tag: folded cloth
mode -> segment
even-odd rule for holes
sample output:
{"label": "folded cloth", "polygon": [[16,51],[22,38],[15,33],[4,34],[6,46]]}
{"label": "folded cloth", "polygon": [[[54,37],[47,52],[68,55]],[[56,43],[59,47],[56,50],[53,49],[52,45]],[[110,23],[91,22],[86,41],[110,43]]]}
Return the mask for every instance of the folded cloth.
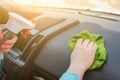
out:
{"label": "folded cloth", "polygon": [[104,62],[105,62],[106,58],[106,50],[104,46],[104,40],[103,36],[102,36],[98,34],[93,34],[91,33],[87,30],[83,30],[83,31],[70,37],[69,41],[68,42],[68,47],[69,47],[71,51],[73,51],[77,41],[79,38],[83,38],[83,40],[88,39],[89,39],[95,43],[96,45],[97,43],[98,48],[96,52],[96,54],[95,59],[93,63],[89,69],[91,70],[101,67]]}

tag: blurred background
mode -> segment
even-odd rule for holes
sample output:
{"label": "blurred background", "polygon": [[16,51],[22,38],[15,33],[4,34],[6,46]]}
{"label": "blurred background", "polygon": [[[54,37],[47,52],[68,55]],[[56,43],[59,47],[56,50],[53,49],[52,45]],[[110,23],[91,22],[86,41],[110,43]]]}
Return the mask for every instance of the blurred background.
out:
{"label": "blurred background", "polygon": [[[119,3],[120,5],[120,0],[0,0],[0,5],[4,6],[7,10],[8,8],[9,10],[10,4],[7,3],[18,4],[15,6],[26,6],[31,7],[35,9],[35,8],[48,7],[63,8],[78,9],[85,9],[99,11],[112,13],[116,14],[120,14],[120,7]],[[28,10],[31,11],[33,10]]]}
{"label": "blurred background", "polygon": [[116,13],[120,14],[120,10],[119,12],[120,8],[120,4],[119,6],[120,2],[120,0],[8,0],[14,2],[15,2],[15,3],[29,6],[36,7],[44,7],[42,6],[49,7],[60,7],[69,8],[84,9],[90,9],[102,11]]}

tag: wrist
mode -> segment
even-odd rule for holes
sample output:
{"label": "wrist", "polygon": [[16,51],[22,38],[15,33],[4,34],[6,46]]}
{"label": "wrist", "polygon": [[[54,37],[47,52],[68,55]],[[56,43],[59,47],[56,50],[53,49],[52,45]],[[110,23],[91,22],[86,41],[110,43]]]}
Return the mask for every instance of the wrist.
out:
{"label": "wrist", "polygon": [[87,69],[86,70],[84,66],[81,66],[73,64],[72,65],[71,64],[67,70],[69,72],[73,72],[77,74],[78,74],[78,75],[81,79],[82,80],[83,76]]}

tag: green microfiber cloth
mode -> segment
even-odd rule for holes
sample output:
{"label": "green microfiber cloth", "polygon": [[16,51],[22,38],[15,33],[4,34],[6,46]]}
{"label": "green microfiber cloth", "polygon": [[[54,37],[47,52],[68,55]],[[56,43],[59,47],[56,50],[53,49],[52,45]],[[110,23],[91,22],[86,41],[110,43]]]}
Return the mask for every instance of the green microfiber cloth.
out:
{"label": "green microfiber cloth", "polygon": [[95,59],[93,63],[89,69],[91,70],[101,67],[104,62],[105,62],[106,58],[106,50],[104,46],[104,40],[103,36],[102,36],[98,34],[93,34],[91,33],[87,30],[83,30],[83,31],[79,33],[72,36],[71,37],[68,42],[68,47],[69,47],[71,51],[73,51],[77,41],[79,38],[83,38],[83,40],[88,39],[89,39],[94,42],[94,43],[98,45],[98,50],[97,48]]}

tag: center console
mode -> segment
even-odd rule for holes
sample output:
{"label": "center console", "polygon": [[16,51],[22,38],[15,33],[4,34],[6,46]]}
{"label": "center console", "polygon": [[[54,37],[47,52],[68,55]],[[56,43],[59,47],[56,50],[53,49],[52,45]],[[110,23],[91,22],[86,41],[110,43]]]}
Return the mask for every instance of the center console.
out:
{"label": "center console", "polygon": [[32,42],[32,38],[33,40],[36,36],[35,33],[36,35],[38,31],[34,29],[32,30],[31,31],[32,34],[29,35],[27,39],[24,39],[21,34],[20,32],[17,36],[18,36],[18,41],[17,42],[12,49],[8,50],[10,51],[4,54],[4,63],[3,67],[1,80],[16,80],[14,79],[18,80],[17,79],[22,69],[25,64],[25,62],[20,59],[21,55],[23,55],[23,53],[27,53],[25,51],[26,47],[35,47],[31,45],[35,44],[33,43]]}
{"label": "center console", "polygon": [[[34,54],[34,49],[37,48],[38,43],[44,44],[46,42],[43,42],[63,31],[79,23],[80,22],[76,19],[71,18],[67,17],[63,17],[63,15],[59,16],[61,15],[51,16],[56,14],[48,14],[50,15],[45,15],[35,18],[36,22],[36,28],[31,30],[31,34],[26,38],[28,39],[24,39],[22,36],[23,33],[22,32],[17,35],[18,36],[18,40],[11,50],[10,51],[4,54],[4,62],[3,69],[1,75],[1,80],[45,80],[42,78],[48,79],[46,80],[53,79],[54,79],[52,74],[49,74],[41,68],[31,64],[29,61],[33,60],[31,56],[37,56],[32,54]],[[47,77],[45,76],[41,77],[37,77],[40,75],[44,75],[42,74],[47,75]],[[56,17],[57,16],[59,17]],[[42,48],[42,45],[41,46]]]}

